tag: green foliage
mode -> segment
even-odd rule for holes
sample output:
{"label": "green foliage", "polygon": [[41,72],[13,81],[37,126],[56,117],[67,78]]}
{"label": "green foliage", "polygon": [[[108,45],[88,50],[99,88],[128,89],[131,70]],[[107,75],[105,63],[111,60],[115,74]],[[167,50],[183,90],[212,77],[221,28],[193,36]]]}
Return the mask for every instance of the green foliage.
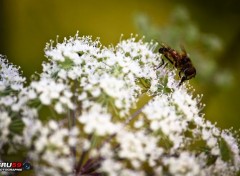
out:
{"label": "green foliage", "polygon": [[17,117],[18,118],[13,118],[11,123],[9,127],[10,131],[17,134],[21,134],[24,127],[24,123],[22,121],[22,119],[21,119]]}
{"label": "green foliage", "polygon": [[62,62],[59,62],[60,67],[63,69],[70,70],[68,69],[72,68],[73,64],[74,64],[72,60],[68,58],[64,58],[66,59]]}
{"label": "green foliage", "polygon": [[229,147],[224,139],[220,139],[219,145],[220,145],[221,156],[223,161],[230,162],[234,161],[233,160],[233,157],[230,149],[229,148]]}

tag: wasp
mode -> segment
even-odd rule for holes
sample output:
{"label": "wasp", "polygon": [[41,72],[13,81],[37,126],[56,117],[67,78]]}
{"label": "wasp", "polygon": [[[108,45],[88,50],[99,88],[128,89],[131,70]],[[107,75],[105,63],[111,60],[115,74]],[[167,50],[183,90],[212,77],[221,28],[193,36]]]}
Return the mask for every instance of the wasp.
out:
{"label": "wasp", "polygon": [[[196,73],[196,70],[191,61],[184,47],[182,45],[181,48],[181,53],[180,53],[173,49],[169,47],[162,43],[161,46],[161,48],[159,48],[159,53],[163,54],[169,61],[170,63],[174,65],[174,66],[179,72],[179,76],[181,79],[179,84],[177,85],[180,86],[181,86],[183,82],[192,78],[195,77]],[[163,63],[164,65],[164,60]]]}

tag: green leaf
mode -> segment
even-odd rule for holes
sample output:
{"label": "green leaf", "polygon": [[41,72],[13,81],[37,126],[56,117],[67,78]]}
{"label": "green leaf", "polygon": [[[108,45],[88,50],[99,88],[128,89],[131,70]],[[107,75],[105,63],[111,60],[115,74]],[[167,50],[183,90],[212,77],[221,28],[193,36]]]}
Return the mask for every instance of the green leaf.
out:
{"label": "green leaf", "polygon": [[231,163],[233,160],[233,158],[231,150],[230,150],[228,145],[224,139],[222,137],[219,142],[219,144],[221,155],[222,160],[228,162],[230,161]]}
{"label": "green leaf", "polygon": [[71,59],[68,58],[64,58],[66,59],[62,62],[57,63],[59,64],[60,68],[67,70],[69,70],[71,68],[73,68],[71,67],[75,64],[74,63]]}
{"label": "green leaf", "polygon": [[11,123],[9,127],[10,131],[14,133],[21,134],[24,127],[24,124],[20,118],[14,118]]}

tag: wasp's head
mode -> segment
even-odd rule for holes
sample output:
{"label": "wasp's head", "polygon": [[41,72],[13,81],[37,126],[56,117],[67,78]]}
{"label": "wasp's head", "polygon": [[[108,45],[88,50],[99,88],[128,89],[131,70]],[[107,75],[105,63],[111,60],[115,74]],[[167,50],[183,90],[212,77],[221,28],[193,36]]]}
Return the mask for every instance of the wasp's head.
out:
{"label": "wasp's head", "polygon": [[164,54],[166,52],[168,52],[168,48],[164,47],[160,47],[162,48],[159,48],[159,53]]}

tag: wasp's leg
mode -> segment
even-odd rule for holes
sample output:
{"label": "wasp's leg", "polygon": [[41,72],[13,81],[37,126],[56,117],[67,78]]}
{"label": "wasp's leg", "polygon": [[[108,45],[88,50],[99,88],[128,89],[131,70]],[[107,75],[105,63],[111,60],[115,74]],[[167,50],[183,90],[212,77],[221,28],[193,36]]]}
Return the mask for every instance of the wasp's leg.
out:
{"label": "wasp's leg", "polygon": [[[185,71],[188,69],[183,70],[185,69],[181,69],[179,72],[179,76],[181,79],[180,84],[179,82],[178,87],[181,86],[184,81],[188,80],[188,76],[187,78]],[[183,73],[182,79],[181,77],[181,73]]]}
{"label": "wasp's leg", "polygon": [[188,80],[186,76],[184,75],[181,79],[180,84],[179,82],[178,87],[180,87],[184,81]]}
{"label": "wasp's leg", "polygon": [[[164,60],[161,56],[162,63],[158,66],[157,66],[155,70],[159,69],[161,67],[165,64]],[[165,66],[164,65],[164,67],[165,67]]]}
{"label": "wasp's leg", "polygon": [[173,61],[171,60],[169,56],[165,56],[171,64],[175,65]]}
{"label": "wasp's leg", "polygon": [[189,70],[188,68],[184,70],[180,70],[179,74],[183,72],[184,73],[183,77],[182,77],[180,82],[178,86],[179,86],[185,81],[190,79],[194,77],[196,73],[195,69],[190,68]]}
{"label": "wasp's leg", "polygon": [[167,63],[162,67],[164,68],[169,64]]}

